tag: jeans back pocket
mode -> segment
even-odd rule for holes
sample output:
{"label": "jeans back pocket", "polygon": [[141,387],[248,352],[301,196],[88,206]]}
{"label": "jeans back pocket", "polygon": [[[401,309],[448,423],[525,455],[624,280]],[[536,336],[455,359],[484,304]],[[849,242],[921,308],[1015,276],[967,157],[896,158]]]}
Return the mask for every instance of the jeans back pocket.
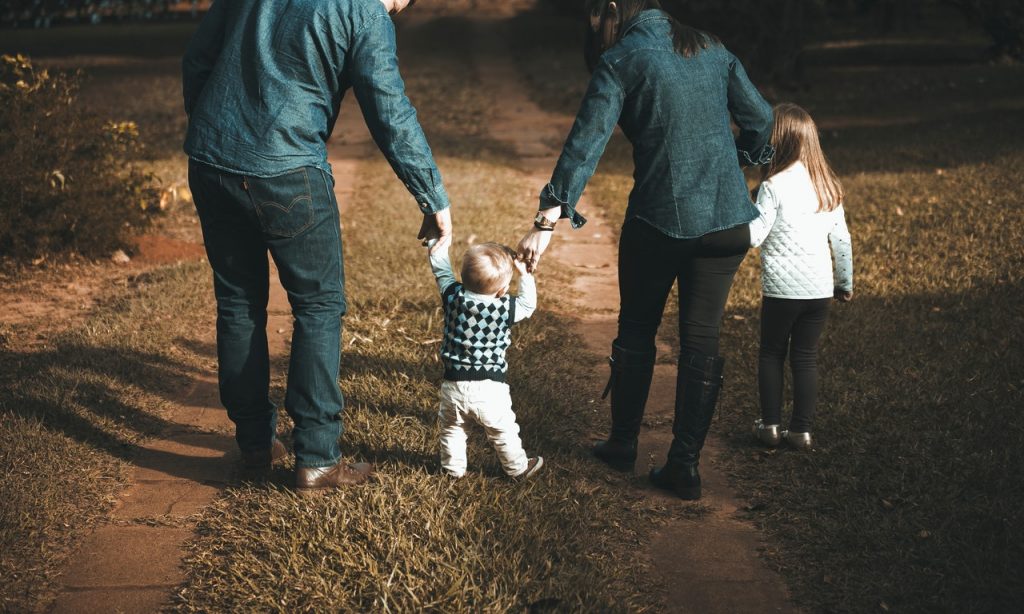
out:
{"label": "jeans back pocket", "polygon": [[307,168],[301,168],[278,176],[262,178],[258,177],[246,177],[248,190],[264,233],[277,237],[294,237],[310,227],[314,221],[314,210]]}

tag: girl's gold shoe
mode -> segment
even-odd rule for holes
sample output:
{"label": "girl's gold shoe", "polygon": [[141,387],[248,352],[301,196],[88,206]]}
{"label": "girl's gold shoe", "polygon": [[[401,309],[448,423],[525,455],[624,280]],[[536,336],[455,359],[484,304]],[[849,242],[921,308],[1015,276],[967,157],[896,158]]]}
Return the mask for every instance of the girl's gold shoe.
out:
{"label": "girl's gold shoe", "polygon": [[795,448],[799,450],[811,450],[813,447],[812,437],[810,432],[802,432],[782,431],[782,438]]}
{"label": "girl's gold shoe", "polygon": [[765,425],[762,419],[757,419],[754,423],[752,431],[754,437],[761,443],[770,447],[775,447],[781,442],[780,425]]}

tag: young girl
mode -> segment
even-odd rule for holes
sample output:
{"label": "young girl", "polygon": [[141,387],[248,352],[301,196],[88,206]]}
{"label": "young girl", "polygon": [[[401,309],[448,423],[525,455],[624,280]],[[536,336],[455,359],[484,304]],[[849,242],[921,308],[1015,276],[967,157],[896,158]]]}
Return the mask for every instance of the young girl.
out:
{"label": "young girl", "polygon": [[[763,300],[761,314],[761,340],[758,377],[762,418],[754,422],[753,435],[766,445],[777,446],[784,439],[798,449],[812,448],[811,429],[817,394],[817,345],[827,318],[830,299],[848,302],[853,296],[852,247],[843,207],[843,188],[822,152],[815,123],[806,111],[795,104],[785,103],[774,107],[774,126],[770,142],[777,149],[774,158],[764,171],[756,203],[760,216],[750,224],[751,244],[755,247],[761,245]],[[783,392],[783,367],[788,346],[793,384],[793,410],[788,431],[780,429]],[[837,265],[833,273],[832,257]]]}

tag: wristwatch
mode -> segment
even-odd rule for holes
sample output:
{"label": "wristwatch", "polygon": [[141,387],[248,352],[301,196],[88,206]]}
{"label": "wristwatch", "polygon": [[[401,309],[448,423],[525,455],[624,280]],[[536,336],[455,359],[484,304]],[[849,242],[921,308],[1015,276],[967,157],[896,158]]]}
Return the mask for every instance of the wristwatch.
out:
{"label": "wristwatch", "polygon": [[547,231],[554,231],[556,223],[549,220],[542,212],[538,212],[534,220],[534,225],[538,230]]}

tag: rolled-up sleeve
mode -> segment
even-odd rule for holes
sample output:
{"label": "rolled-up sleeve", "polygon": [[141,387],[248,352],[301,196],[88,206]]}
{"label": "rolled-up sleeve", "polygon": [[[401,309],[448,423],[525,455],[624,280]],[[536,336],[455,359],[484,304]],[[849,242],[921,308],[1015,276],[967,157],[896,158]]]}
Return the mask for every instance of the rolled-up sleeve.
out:
{"label": "rolled-up sleeve", "polygon": [[449,199],[425,135],[418,121],[416,110],[406,95],[398,64],[394,24],[381,6],[381,13],[370,18],[360,30],[353,35],[349,61],[353,89],[372,137],[398,177],[416,200],[423,214],[435,213],[449,207]]}
{"label": "rolled-up sleeve", "polygon": [[770,143],[773,120],[772,107],[763,97],[751,81],[739,60],[730,53],[729,58],[728,105],[729,111],[739,129],[739,134],[736,140],[738,159],[743,166],[768,164],[774,156],[774,149]]}
{"label": "rolled-up sleeve", "polygon": [[575,120],[554,170],[551,180],[540,192],[540,209],[561,208],[561,218],[568,218],[575,229],[586,223],[586,219],[576,211],[576,206],[588,181],[592,176],[619,119],[625,98],[625,93],[611,66],[605,61],[601,61],[595,69]]}

